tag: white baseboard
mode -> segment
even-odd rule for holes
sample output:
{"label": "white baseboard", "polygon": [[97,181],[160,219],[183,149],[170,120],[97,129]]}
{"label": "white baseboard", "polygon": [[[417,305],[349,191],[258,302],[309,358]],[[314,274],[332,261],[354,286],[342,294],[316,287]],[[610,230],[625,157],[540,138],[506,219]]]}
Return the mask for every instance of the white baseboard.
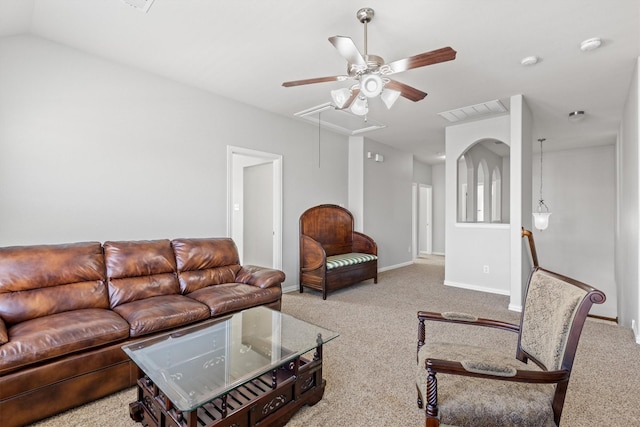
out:
{"label": "white baseboard", "polygon": [[636,323],[633,319],[632,322],[632,330],[637,344],[640,344],[640,334],[638,328],[637,321]]}
{"label": "white baseboard", "polygon": [[459,288],[496,294],[504,295],[509,296],[510,292],[506,290],[485,287],[476,285],[459,283],[445,280],[444,283],[445,286],[449,286]]}
{"label": "white baseboard", "polygon": [[294,285],[290,285],[282,286],[282,292],[285,293],[291,292],[299,290],[299,285],[292,284]]}
{"label": "white baseboard", "polygon": [[413,261],[409,261],[409,262],[398,264],[386,267],[380,268],[379,267],[378,272],[382,272],[391,270],[403,267],[409,266],[413,264]]}
{"label": "white baseboard", "polygon": [[508,310],[520,313],[522,312],[522,306],[520,305],[515,305],[509,304],[508,309]]}
{"label": "white baseboard", "polygon": [[435,252],[430,253],[433,255],[444,256],[445,256],[445,253]]}

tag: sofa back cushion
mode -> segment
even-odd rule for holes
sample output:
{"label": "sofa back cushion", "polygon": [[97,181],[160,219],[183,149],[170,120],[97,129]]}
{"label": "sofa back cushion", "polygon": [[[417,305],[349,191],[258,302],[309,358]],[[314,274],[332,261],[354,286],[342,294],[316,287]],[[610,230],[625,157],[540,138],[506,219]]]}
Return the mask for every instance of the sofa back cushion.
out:
{"label": "sofa back cushion", "polygon": [[178,294],[179,290],[176,274],[176,264],[170,241],[165,239],[150,241],[136,241],[104,242],[104,248],[110,305],[112,309],[122,304],[155,296]]}
{"label": "sofa back cushion", "polygon": [[237,272],[241,269],[237,247],[231,238],[202,238],[200,239],[178,239],[171,241],[176,259],[180,289],[183,294],[187,294],[208,286],[236,282]]}
{"label": "sofa back cushion", "polygon": [[299,222],[300,234],[310,237],[321,244],[327,256],[343,254],[353,252],[353,232],[354,222],[352,214],[346,209],[336,205],[326,204],[310,208],[301,215]]}
{"label": "sofa back cushion", "polygon": [[10,325],[36,318],[67,311],[89,308],[109,308],[109,303],[105,279],[105,268],[102,248],[99,242],[82,242],[70,244],[25,246],[0,248],[0,317]]}

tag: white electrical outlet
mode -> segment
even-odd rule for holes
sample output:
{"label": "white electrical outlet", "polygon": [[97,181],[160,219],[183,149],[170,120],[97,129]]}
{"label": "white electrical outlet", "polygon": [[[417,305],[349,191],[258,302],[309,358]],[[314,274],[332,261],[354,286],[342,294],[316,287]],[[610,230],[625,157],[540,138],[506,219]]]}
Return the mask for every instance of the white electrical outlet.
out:
{"label": "white electrical outlet", "polygon": [[490,270],[488,265],[484,265],[483,268],[483,273],[487,274],[491,271]]}

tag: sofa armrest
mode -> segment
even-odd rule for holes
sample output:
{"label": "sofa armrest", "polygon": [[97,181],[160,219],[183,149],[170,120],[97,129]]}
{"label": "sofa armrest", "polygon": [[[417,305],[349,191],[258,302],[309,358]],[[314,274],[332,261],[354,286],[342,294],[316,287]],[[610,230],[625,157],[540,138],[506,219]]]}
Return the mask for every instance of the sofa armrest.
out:
{"label": "sofa armrest", "polygon": [[9,340],[8,336],[8,332],[4,321],[1,317],[0,320],[0,345],[2,345],[8,342]]}
{"label": "sofa armrest", "polygon": [[324,249],[320,243],[314,239],[303,234],[300,239],[300,267],[303,271],[314,270],[326,265],[326,254]]}
{"label": "sofa armrest", "polygon": [[368,254],[377,255],[377,246],[374,240],[368,236],[362,233],[354,231],[353,234],[353,248],[352,252],[360,253],[364,253]]}
{"label": "sofa armrest", "polygon": [[241,268],[236,276],[236,282],[252,285],[261,288],[267,288],[279,285],[285,280],[285,275],[283,271],[259,266],[248,265]]}

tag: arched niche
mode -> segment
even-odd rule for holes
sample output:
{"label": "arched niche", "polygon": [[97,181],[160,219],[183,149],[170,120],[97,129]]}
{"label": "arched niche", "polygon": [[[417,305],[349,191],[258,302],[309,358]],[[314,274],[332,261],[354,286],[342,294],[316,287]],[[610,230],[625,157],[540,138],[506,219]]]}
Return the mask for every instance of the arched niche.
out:
{"label": "arched niche", "polygon": [[485,139],[474,142],[458,159],[457,184],[457,222],[474,223],[509,223],[509,185],[508,172],[510,153],[510,147],[501,141],[493,139]]}

